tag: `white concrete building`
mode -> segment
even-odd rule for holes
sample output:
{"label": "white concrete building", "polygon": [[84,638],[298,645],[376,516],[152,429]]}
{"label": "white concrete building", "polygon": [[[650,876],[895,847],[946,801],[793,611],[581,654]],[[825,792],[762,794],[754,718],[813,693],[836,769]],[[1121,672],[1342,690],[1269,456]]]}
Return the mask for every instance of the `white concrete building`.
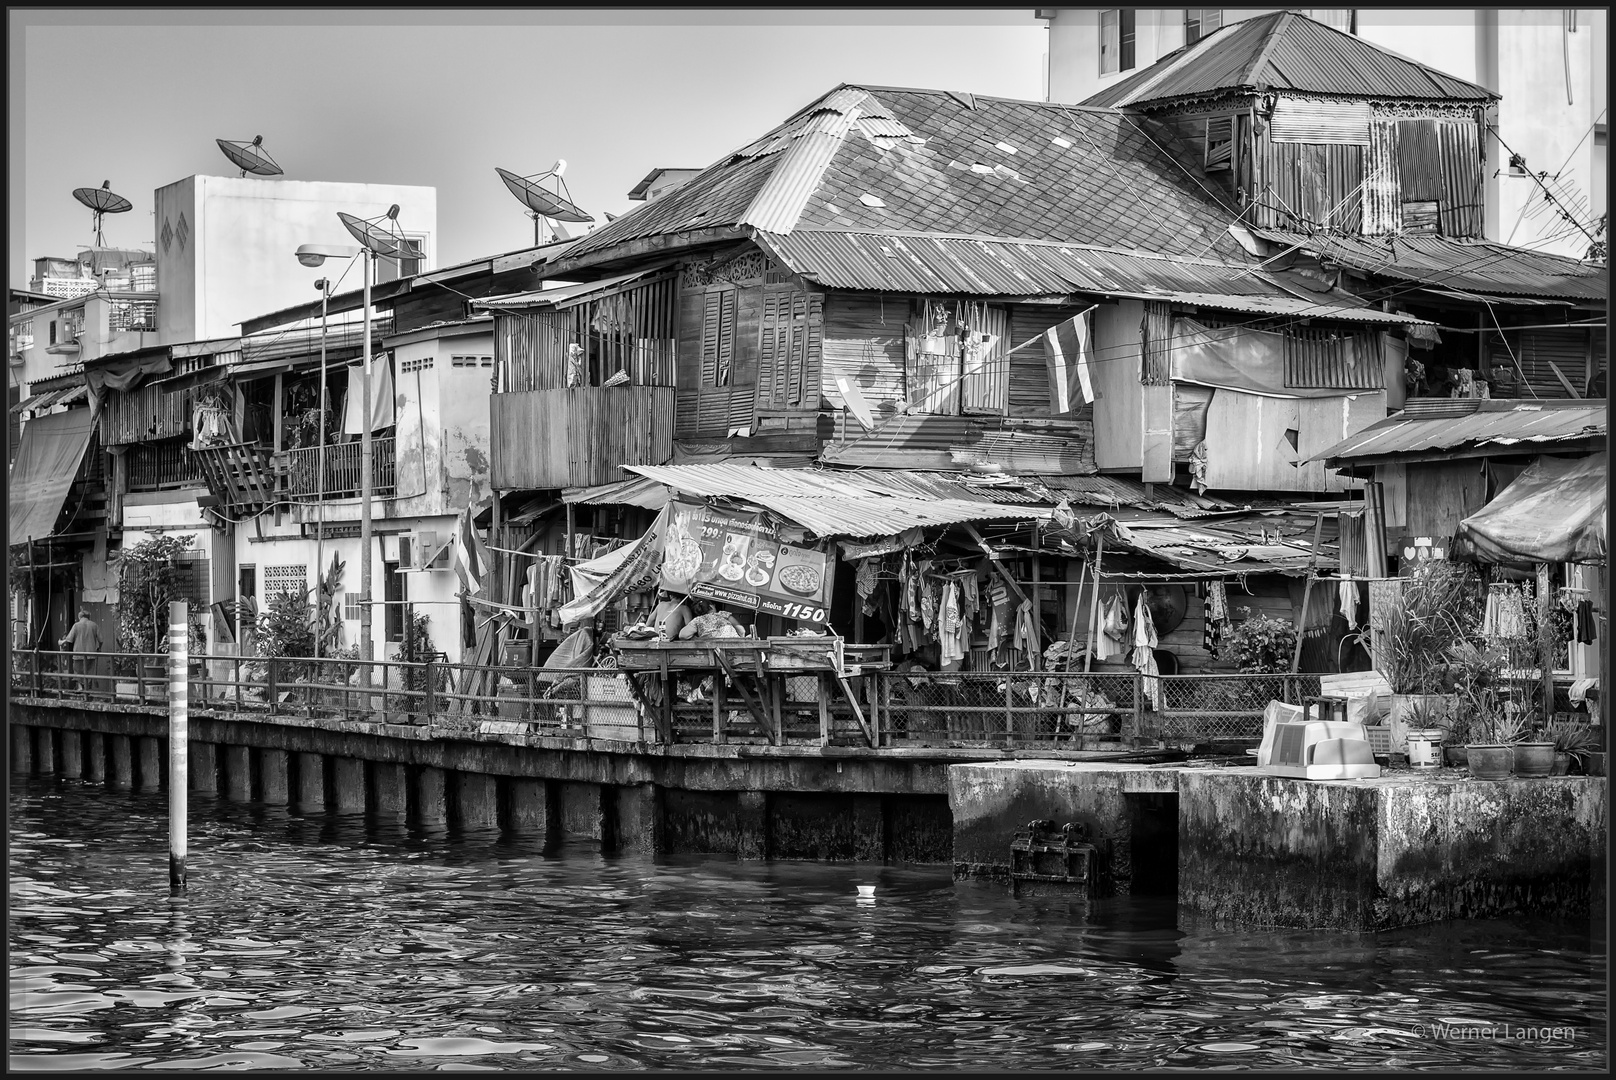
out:
{"label": "white concrete building", "polygon": [[[1370,8],[1293,10],[1447,74],[1485,86],[1502,97],[1490,119],[1495,131],[1486,148],[1486,238],[1556,254],[1583,257],[1607,209],[1607,12],[1603,9]],[[1154,9],[1036,8],[1049,27],[1047,84],[1049,100],[1076,104],[1223,26],[1281,9]],[[1546,186],[1577,223],[1568,222],[1545,195]]]}

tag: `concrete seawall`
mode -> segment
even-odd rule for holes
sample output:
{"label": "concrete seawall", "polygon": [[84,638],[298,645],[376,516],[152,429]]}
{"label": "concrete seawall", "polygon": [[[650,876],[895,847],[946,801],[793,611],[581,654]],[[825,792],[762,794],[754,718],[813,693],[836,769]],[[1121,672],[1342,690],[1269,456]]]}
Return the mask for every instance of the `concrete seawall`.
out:
{"label": "concrete seawall", "polygon": [[1452,773],[1394,773],[1375,780],[1312,782],[1263,774],[1250,767],[1137,766],[1053,761],[957,764],[949,769],[950,804],[955,818],[955,873],[1008,878],[1014,833],[1034,819],[1086,823],[1095,839],[1111,841],[1118,892],[1175,892],[1180,904],[1228,925],[1307,927],[1371,931],[1456,918],[1487,918],[1536,913],[1567,915],[1586,914],[1604,903],[1608,787],[1603,777],[1519,778],[1491,783]]}

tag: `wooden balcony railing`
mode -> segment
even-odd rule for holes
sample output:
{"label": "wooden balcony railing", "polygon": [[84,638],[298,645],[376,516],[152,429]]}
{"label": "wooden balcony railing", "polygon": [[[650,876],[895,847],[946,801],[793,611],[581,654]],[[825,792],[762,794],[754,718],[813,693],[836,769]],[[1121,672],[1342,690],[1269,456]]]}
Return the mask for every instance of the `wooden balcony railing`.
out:
{"label": "wooden balcony railing", "polygon": [[[324,485],[320,484],[319,463],[320,448],[314,447],[285,451],[280,456],[285,465],[286,493],[295,498],[338,498],[355,497],[360,494],[360,469],[361,443],[355,442],[327,444],[324,448]],[[394,437],[373,438],[372,475],[374,495],[392,495],[396,489],[396,447]]]}
{"label": "wooden balcony railing", "polygon": [[128,482],[130,491],[145,491],[201,483],[204,479],[202,471],[188,448],[180,441],[136,445],[128,453]]}

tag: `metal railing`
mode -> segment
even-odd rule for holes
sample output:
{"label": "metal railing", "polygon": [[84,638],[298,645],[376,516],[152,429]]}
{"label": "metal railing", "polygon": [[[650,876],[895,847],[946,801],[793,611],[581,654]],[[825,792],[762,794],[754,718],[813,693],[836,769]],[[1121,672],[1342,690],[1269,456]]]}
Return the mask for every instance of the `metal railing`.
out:
{"label": "metal railing", "polygon": [[174,440],[133,446],[128,455],[128,481],[130,490],[137,491],[170,486],[202,483],[203,479],[201,468],[187,447],[181,442]]}
{"label": "metal railing", "polygon": [[[983,748],[1014,746],[1089,748],[1118,742],[1188,744],[1258,742],[1270,699],[1296,704],[1320,691],[1318,674],[1146,676],[1136,673],[867,671],[846,680],[858,712],[833,679],[810,673],[718,684],[705,672],[682,672],[667,680],[655,673],[606,668],[557,669],[383,660],[194,656],[190,660],[190,708],[231,715],[291,715],[332,721],[424,725],[436,736],[467,732],[537,735],[636,743],[755,742],[782,744]],[[166,702],[166,655],[102,654],[89,658],[45,650],[14,650],[10,692],[14,696],[154,705]]]}
{"label": "metal railing", "polygon": [[[360,491],[360,469],[361,443],[329,443],[324,448],[324,497],[356,497]],[[322,489],[319,482],[321,447],[310,447],[285,451],[287,493],[293,496],[319,497]],[[374,493],[380,495],[393,494],[396,484],[396,446],[394,437],[372,439],[372,479]]]}

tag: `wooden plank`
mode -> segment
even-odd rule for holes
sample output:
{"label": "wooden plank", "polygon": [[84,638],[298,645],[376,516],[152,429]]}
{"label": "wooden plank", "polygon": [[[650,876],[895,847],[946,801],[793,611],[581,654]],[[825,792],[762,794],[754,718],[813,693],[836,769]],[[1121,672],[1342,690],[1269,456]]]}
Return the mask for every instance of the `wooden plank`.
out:
{"label": "wooden plank", "polygon": [[722,650],[714,650],[714,656],[727,681],[740,693],[743,703],[763,731],[775,745],[779,744],[779,737],[773,730],[762,706],[739,679],[728,658]]}
{"label": "wooden plank", "polygon": [[845,678],[841,673],[837,672],[834,676],[852,708],[855,718],[864,734],[868,745],[874,749],[877,745],[877,738],[875,733],[860,707],[855,694]]}
{"label": "wooden plank", "polygon": [[[1140,386],[1142,438],[1142,459],[1141,480],[1147,483],[1171,483],[1174,476],[1173,449],[1174,426],[1172,386],[1170,382],[1159,385],[1144,385]],[[1219,487],[1211,482],[1209,477],[1208,486]],[[1211,441],[1209,422],[1209,451]],[[1212,407],[1216,409],[1216,397]],[[1220,392],[1217,399],[1225,395]]]}

